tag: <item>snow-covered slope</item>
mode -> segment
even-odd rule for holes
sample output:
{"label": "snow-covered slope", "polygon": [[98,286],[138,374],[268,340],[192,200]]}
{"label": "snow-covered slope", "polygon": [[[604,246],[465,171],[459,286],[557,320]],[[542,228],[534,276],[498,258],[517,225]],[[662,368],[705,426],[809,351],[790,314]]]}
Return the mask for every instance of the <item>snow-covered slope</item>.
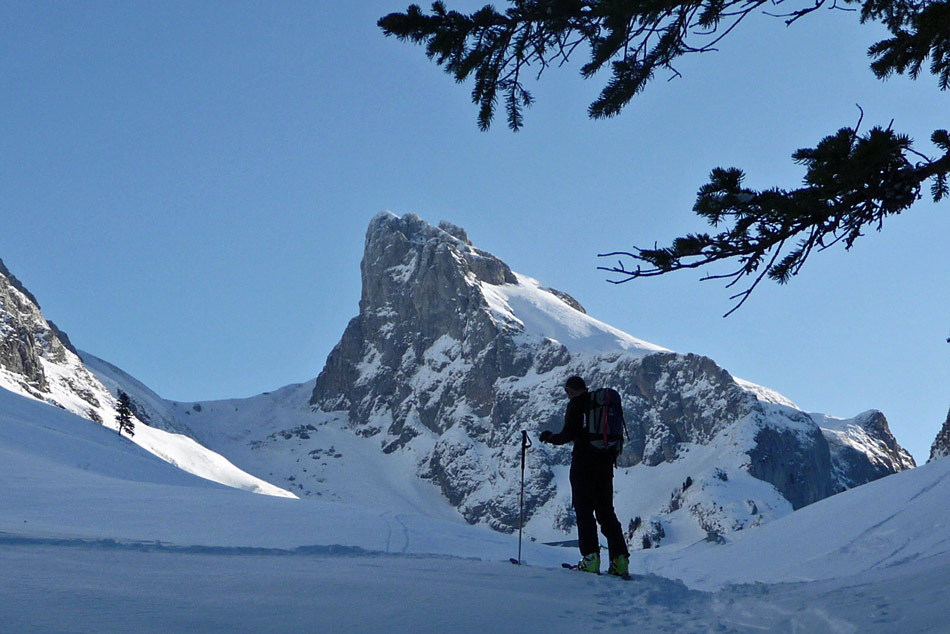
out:
{"label": "snow-covered slope", "polygon": [[[174,432],[184,428],[176,425],[175,418],[164,414],[167,408],[156,395],[135,380],[101,360],[89,357],[112,391],[88,369],[66,336],[44,317],[35,298],[9,271],[0,260],[0,393],[12,392],[73,413],[117,431],[117,393],[120,382],[140,404],[136,409],[143,418],[153,418],[162,428],[148,426],[139,418],[134,419],[134,443],[179,468],[199,476],[231,486],[269,495],[289,496],[293,494],[238,469],[225,458],[208,450],[189,437]],[[14,401],[5,399],[0,402],[0,413],[17,414],[4,409]]]}
{"label": "snow-covered slope", "polygon": [[151,427],[183,435],[191,435],[188,426],[181,424],[175,411],[170,404],[148,387],[116,366],[89,353],[81,350],[78,353],[83,364],[109,391],[113,395],[117,395],[120,389],[129,395],[133,411],[137,418]]}
{"label": "snow-covered slope", "polygon": [[592,317],[584,311],[564,293],[556,293],[542,286],[539,281],[514,272],[514,282],[498,285],[479,280],[473,275],[470,279],[470,283],[478,285],[497,324],[510,327],[519,332],[514,341],[525,344],[536,345],[547,341],[563,344],[571,353],[597,355],[623,352],[641,356],[657,352],[671,352],[666,349],[639,339]]}
{"label": "snow-covered slope", "polygon": [[950,491],[950,461],[936,461],[925,466],[890,476],[821,501],[760,528],[736,534],[730,543],[712,549],[703,545],[667,553],[643,552],[637,560],[644,569],[683,579],[693,588],[719,588],[731,583],[812,581],[859,574],[945,557],[950,551],[950,511],[945,504]]}
{"label": "snow-covered slope", "polygon": [[313,413],[308,401],[315,382],[311,381],[247,399],[169,404],[180,420],[186,421],[195,437],[205,446],[225,455],[243,470],[254,473],[302,496],[379,509],[397,513],[419,513],[459,521],[458,515],[434,485],[417,478],[415,456],[408,453],[388,454],[381,452],[376,442],[353,433],[336,417]]}
{"label": "snow-covered slope", "polygon": [[[386,499],[386,492],[374,479],[362,482],[379,504],[363,507],[314,499],[304,504],[296,498],[276,495],[263,496],[196,477],[164,461],[104,427],[64,411],[0,390],[0,531],[0,535],[69,539],[110,539],[125,542],[158,542],[180,546],[218,546],[292,549],[311,545],[342,546],[382,552],[452,552],[448,547],[438,547],[438,539],[457,533],[483,536],[488,544],[507,544],[510,539],[483,529],[472,532],[459,520],[432,531],[432,541],[427,536],[430,526],[440,521],[409,516],[410,508]],[[410,541],[410,526],[416,541]]]}
{"label": "snow-covered slope", "polygon": [[517,631],[760,632],[939,632],[946,622],[945,583],[950,574],[950,461],[942,460],[847,491],[735,536],[725,545],[700,541],[684,549],[659,548],[633,552],[630,582],[563,571],[558,564],[576,555],[573,549],[547,547],[525,540],[523,567],[506,563],[517,551],[517,537],[398,508],[374,479],[364,482],[381,502],[379,506],[255,495],[185,474],[100,425],[26,398],[0,391],[0,630],[15,632],[188,632]]}

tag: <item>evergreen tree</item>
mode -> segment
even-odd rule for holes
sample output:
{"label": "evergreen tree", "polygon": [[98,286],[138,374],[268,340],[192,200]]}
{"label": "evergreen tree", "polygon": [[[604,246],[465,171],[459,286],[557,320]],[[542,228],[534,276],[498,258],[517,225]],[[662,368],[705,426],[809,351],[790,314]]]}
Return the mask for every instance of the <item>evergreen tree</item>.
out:
{"label": "evergreen tree", "polygon": [[[676,77],[675,61],[685,55],[710,51],[749,14],[776,3],[765,0],[671,0],[659,3],[649,0],[509,0],[503,13],[489,5],[469,15],[447,9],[444,2],[436,1],[428,14],[417,5],[381,18],[378,24],[385,34],[426,46],[426,54],[459,82],[473,78],[472,100],[479,106],[478,125],[484,130],[491,125],[498,100],[503,99],[509,127],[516,131],[523,126],[523,109],[534,101],[522,82],[525,76],[540,77],[550,66],[563,66],[578,49],[589,52],[589,61],[579,69],[586,79],[608,66],[612,74],[596,100],[589,107],[590,118],[615,117],[661,70]],[[914,149],[910,137],[878,126],[862,134],[860,118],[855,127],[844,127],[809,148],[800,149],[791,156],[807,168],[802,188],[790,190],[775,188],[756,190],[743,187],[744,173],[739,168],[712,169],[709,182],[699,190],[693,212],[721,230],[714,235],[699,232],[674,240],[671,246],[604,253],[601,257],[618,257],[617,265],[599,268],[619,275],[615,284],[727,260],[738,263],[731,272],[702,278],[730,280],[729,286],[748,278],[748,288],[733,296],[739,308],[765,276],[783,284],[799,272],[810,254],[841,242],[848,250],[866,227],[881,228],[884,218],[904,211],[920,199],[926,184],[935,203],[949,195],[950,136],[946,130],[936,130],[930,138],[943,155],[931,159]],[[870,46],[871,71],[882,80],[896,73],[918,78],[926,61],[941,91],[950,88],[950,0],[836,0],[831,8],[843,9],[852,4],[860,11],[862,23],[880,22],[893,36]],[[817,0],[781,16],[789,25],[825,6],[824,0]]]}
{"label": "evergreen tree", "polygon": [[118,394],[117,418],[118,426],[118,431],[120,436],[124,430],[130,437],[134,436],[134,426],[131,400],[128,394],[120,390]]}

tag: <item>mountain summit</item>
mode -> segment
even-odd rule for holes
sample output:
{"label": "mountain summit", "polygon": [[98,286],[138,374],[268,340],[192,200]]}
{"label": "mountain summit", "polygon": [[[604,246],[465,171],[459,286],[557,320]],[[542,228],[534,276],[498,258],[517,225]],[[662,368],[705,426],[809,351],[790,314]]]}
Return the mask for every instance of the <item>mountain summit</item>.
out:
{"label": "mountain summit", "polygon": [[[119,369],[86,353],[80,358],[62,333],[45,320],[31,294],[0,264],[0,386],[114,427],[115,395],[120,388],[132,396],[143,423],[133,440],[170,461],[228,485],[281,495],[320,496],[327,500],[380,509],[386,517],[413,511],[514,532],[520,523],[521,430],[535,438],[543,429],[560,430],[565,405],[564,380],[577,373],[593,388],[610,385],[622,395],[629,436],[615,476],[615,506],[633,547],[691,543],[712,533],[721,536],[768,522],[823,498],[915,465],[891,434],[884,415],[872,409],[848,420],[805,412],[774,391],[736,378],[707,357],[677,353],[641,340],[594,318],[571,296],[511,270],[501,259],[474,246],[464,230],[446,221],[434,227],[415,215],[380,213],[369,224],[362,263],[362,293],[359,308],[316,380],[247,399],[186,404],[166,401]],[[524,509],[528,536],[557,541],[572,533],[574,523],[568,474],[569,449],[536,444],[526,457]]]}
{"label": "mountain summit", "polygon": [[[359,314],[349,324],[316,381],[310,401],[314,411],[338,417],[360,436],[377,439],[383,452],[413,451],[421,477],[432,481],[467,520],[510,531],[518,527],[520,468],[520,430],[560,429],[564,409],[563,381],[572,374],[583,376],[592,388],[607,384],[622,393],[630,437],[617,474],[618,512],[654,518],[653,522],[631,522],[631,533],[653,531],[653,542],[664,534],[663,522],[690,525],[694,530],[726,533],[770,519],[866,481],[913,466],[913,459],[896,443],[879,411],[848,420],[806,414],[776,392],[736,379],[709,358],[673,352],[638,339],[591,317],[574,298],[514,272],[498,258],[473,246],[464,230],[444,221],[436,228],[411,213],[402,217],[383,212],[372,219],[366,235]],[[548,527],[566,532],[573,524],[566,478],[567,452],[556,448],[536,447],[527,470],[526,511],[540,534]],[[620,507],[627,497],[632,508]]]}

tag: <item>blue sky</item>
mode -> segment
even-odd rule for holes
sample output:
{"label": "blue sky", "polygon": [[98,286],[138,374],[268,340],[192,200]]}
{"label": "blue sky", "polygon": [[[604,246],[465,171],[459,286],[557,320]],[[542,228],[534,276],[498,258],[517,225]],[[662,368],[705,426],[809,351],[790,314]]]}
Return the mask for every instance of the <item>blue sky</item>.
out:
{"label": "blue sky", "polygon": [[[115,363],[169,399],[200,400],[246,396],[315,377],[358,306],[365,226],[378,211],[415,212],[433,224],[444,218],[466,228],[475,244],[501,257],[516,270],[574,295],[592,315],[643,339],[680,351],[709,355],[734,375],[780,390],[804,409],[848,417],[873,407],[884,411],[898,440],[922,462],[950,407],[950,279],[947,206],[925,201],[858,241],[849,254],[839,247],[816,255],[787,287],[764,282],[743,308],[726,320],[730,292],[695,271],[616,286],[607,283],[596,253],[668,241],[686,232],[706,229],[691,213],[696,191],[714,166],[741,166],[751,187],[797,186],[804,172],[789,159],[792,152],[857,121],[861,104],[865,127],[889,124],[912,135],[925,153],[948,99],[932,78],[875,80],[864,51],[881,33],[845,11],[821,11],[788,28],[778,19],[760,15],[744,23],[714,52],[681,62],[682,79],[660,77],[615,120],[591,122],[585,111],[605,78],[579,79],[579,63],[550,71],[532,88],[537,100],[518,135],[498,124],[487,134],[478,131],[468,85],[458,86],[415,47],[383,36],[374,22],[409,2],[369,0],[358,2],[265,3],[11,2],[0,4],[0,256],[79,347]],[[482,2],[449,2],[449,7],[477,8]]]}

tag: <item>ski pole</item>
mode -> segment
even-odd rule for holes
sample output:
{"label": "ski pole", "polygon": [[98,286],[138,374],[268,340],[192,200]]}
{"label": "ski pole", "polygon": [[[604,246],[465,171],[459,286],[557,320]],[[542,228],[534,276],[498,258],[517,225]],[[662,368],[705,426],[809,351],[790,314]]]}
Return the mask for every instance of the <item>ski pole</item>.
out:
{"label": "ski pole", "polygon": [[521,457],[521,483],[520,506],[519,535],[518,556],[517,563],[521,564],[522,550],[522,535],[524,520],[524,480],[526,452],[528,448],[532,446],[530,439],[526,431],[522,430]]}

